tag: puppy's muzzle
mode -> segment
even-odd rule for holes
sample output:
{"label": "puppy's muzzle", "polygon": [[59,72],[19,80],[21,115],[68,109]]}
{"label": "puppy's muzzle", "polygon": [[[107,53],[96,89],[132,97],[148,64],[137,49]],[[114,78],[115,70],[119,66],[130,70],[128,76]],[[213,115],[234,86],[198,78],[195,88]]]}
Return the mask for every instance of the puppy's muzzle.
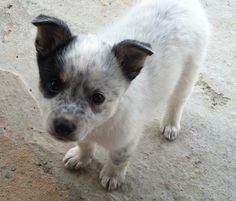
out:
{"label": "puppy's muzzle", "polygon": [[62,137],[62,138],[66,138],[70,136],[76,129],[76,124],[69,120],[65,118],[61,117],[60,118],[56,118],[53,122],[54,132],[55,130],[56,135]]}

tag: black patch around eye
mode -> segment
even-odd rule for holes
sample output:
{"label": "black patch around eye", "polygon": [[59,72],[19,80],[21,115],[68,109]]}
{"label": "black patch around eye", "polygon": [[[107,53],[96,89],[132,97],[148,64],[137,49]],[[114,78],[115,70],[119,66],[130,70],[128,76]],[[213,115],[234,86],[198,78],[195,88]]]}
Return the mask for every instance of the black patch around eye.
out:
{"label": "black patch around eye", "polygon": [[40,79],[40,90],[44,97],[49,99],[54,97],[58,94],[63,90],[65,89],[66,85],[66,83],[61,82],[58,78],[52,77],[48,78],[44,80]]}
{"label": "black patch around eye", "polygon": [[64,87],[63,85],[65,84],[63,83],[58,79],[53,79],[47,83],[45,87],[46,90],[44,92],[45,97],[47,98],[51,98],[55,96],[61,91],[62,91]]}
{"label": "black patch around eye", "polygon": [[60,86],[61,84],[60,80],[57,79],[53,79],[52,81],[51,79],[51,83],[50,81],[48,85],[48,90],[55,93],[59,91],[60,90]]}
{"label": "black patch around eye", "polygon": [[59,92],[63,90],[64,86],[64,84],[60,79],[60,74],[63,70],[63,63],[58,62],[61,61],[56,57],[50,57],[43,60],[42,59],[39,63],[40,84],[40,89],[45,98],[52,98],[56,96]]}
{"label": "black patch around eye", "polygon": [[[63,90],[65,89],[66,85],[67,84],[60,79],[60,74],[62,71],[62,70],[57,64],[53,63],[49,66],[51,66],[51,69],[48,68],[46,63],[45,67],[44,69],[41,65],[40,74],[40,89],[45,98],[52,98],[54,97]],[[50,64],[50,63],[51,62],[47,63]]]}
{"label": "black patch around eye", "polygon": [[44,55],[37,54],[37,60],[39,72],[40,82],[40,90],[44,97],[47,98],[52,98],[65,89],[67,85],[67,83],[66,83],[60,79],[60,75],[63,73],[64,69],[64,54],[76,37],[73,37],[73,38],[65,43],[59,46],[54,50],[43,56]]}

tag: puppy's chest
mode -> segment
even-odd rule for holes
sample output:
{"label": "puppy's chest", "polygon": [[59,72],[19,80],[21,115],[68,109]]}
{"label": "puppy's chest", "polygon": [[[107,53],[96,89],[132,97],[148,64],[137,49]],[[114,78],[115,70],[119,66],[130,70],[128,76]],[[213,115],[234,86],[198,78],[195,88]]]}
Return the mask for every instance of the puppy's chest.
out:
{"label": "puppy's chest", "polygon": [[92,132],[88,135],[88,140],[93,141],[107,149],[117,149],[121,147],[126,145],[126,144],[129,140],[131,134],[129,129],[125,121],[115,122],[111,120],[109,120],[109,121],[98,128],[97,128]]}

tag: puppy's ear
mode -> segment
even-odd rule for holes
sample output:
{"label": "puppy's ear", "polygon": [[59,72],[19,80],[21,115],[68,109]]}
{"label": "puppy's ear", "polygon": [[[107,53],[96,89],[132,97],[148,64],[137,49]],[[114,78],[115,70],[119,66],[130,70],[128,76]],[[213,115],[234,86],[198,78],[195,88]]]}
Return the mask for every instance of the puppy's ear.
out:
{"label": "puppy's ear", "polygon": [[72,36],[71,32],[67,25],[61,20],[56,18],[44,15],[39,15],[39,16],[35,18],[31,23],[37,27],[37,34],[35,42],[35,46],[38,53],[42,55],[45,55],[56,48],[57,46],[61,45],[71,38]]}
{"label": "puppy's ear", "polygon": [[121,67],[123,72],[125,75],[130,81],[134,79],[140,72],[144,64],[146,57],[151,55],[154,53],[151,48],[150,44],[144,43],[138,41],[132,40],[125,40],[113,46],[112,50],[114,53]]}

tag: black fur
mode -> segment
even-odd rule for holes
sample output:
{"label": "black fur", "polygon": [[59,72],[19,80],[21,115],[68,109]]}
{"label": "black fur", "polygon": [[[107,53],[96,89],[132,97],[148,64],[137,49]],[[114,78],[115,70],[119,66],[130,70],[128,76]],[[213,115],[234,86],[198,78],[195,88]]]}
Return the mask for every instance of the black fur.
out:
{"label": "black fur", "polygon": [[37,37],[35,41],[35,45],[37,52],[38,52],[43,55],[47,54],[55,48],[60,45],[63,44],[71,38],[72,36],[71,32],[69,28],[65,22],[57,18],[52,17],[44,15],[39,15],[39,16],[35,18],[32,22],[32,24],[36,26],[38,28]]}
{"label": "black fur", "polygon": [[[54,97],[60,92],[66,88],[68,84],[67,82],[63,82],[60,78],[60,74],[64,71],[63,52],[65,52],[67,48],[70,48],[71,44],[72,44],[76,37],[72,37],[72,38],[54,49],[54,50],[45,55],[41,55],[38,51],[37,56],[37,60],[39,72],[40,80],[40,89],[45,98],[52,98]],[[50,89],[52,81],[56,81],[58,86],[58,90],[54,91]]]}
{"label": "black fur", "polygon": [[71,32],[69,28],[66,23],[61,20],[60,19],[44,15],[40,15],[31,22],[38,28],[37,36],[35,41],[35,45],[37,52],[37,61],[39,70],[40,82],[40,89],[45,98],[53,98],[67,86],[67,83],[60,79],[60,74],[63,73],[63,59],[64,55],[63,54],[70,46],[73,42],[76,37],[72,36]]}

